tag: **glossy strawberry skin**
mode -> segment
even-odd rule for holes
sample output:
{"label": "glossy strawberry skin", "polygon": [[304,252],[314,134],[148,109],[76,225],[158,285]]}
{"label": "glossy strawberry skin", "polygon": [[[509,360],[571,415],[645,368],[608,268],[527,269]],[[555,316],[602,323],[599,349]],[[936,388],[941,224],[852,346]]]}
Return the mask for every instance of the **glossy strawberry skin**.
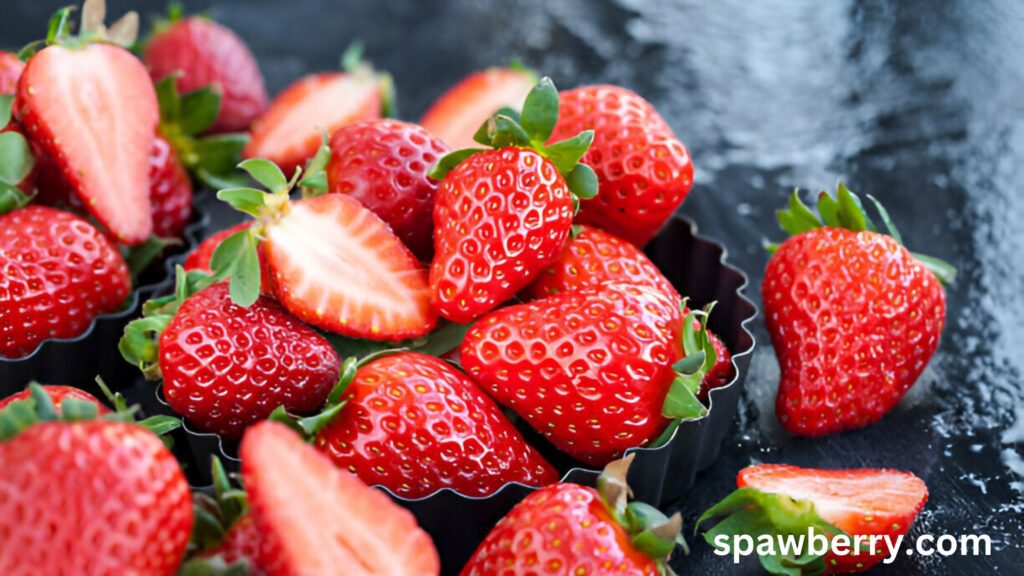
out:
{"label": "glossy strawberry skin", "polygon": [[330,141],[331,155],[327,170],[329,192],[351,195],[390,225],[393,231],[421,261],[430,261],[433,254],[433,205],[438,183],[426,175],[449,148],[418,125],[387,119],[375,119],[345,126],[336,131]]}
{"label": "glossy strawberry skin", "polygon": [[192,212],[192,199],[193,193],[191,181],[187,172],[168,141],[159,135],[155,138],[150,157],[150,199],[153,222],[153,231],[156,236],[167,238],[181,238]]}
{"label": "glossy strawberry skin", "polygon": [[[47,393],[54,405],[58,413],[60,412],[60,404],[65,398],[69,398],[86,401],[95,404],[98,408],[98,413],[102,415],[110,411],[93,396],[84,391],[74,387],[58,385],[41,385],[42,389]],[[27,389],[21,392],[0,400],[0,411],[15,401],[31,398],[31,390]]]}
{"label": "glossy strawberry skin", "polygon": [[570,232],[573,210],[571,196],[565,182],[553,164],[532,150],[521,148],[506,148],[475,154],[457,166],[445,177],[437,194],[434,210],[435,240],[435,257],[429,274],[434,306],[440,315],[454,322],[470,322],[511,298],[557,258]]}
{"label": "glossy strawberry skin", "polygon": [[489,496],[507,483],[518,482],[531,486],[542,486],[559,480],[556,471],[523,438],[494,402],[474,382],[442,360],[422,354],[407,352],[383,357],[361,367],[346,392],[347,403],[316,439],[316,445],[339,466],[357,474],[367,485],[383,485],[402,498],[422,498],[442,488],[450,488],[462,494],[477,497]]}
{"label": "glossy strawberry skin", "polygon": [[[761,464],[745,468],[737,474],[737,486],[757,488],[763,492],[785,494],[797,499],[814,501],[815,509],[824,520],[852,535],[873,535],[888,536],[894,541],[897,536],[905,535],[927,501],[928,489],[924,482],[912,473],[885,469],[812,469],[780,464]],[[826,574],[861,572],[882,561],[888,553],[882,543],[880,553],[873,556],[868,551],[855,555],[836,555],[830,552],[825,557]]]}
{"label": "glossy strawberry skin", "polygon": [[655,576],[661,573],[655,561],[633,547],[629,535],[612,517],[597,491],[591,488],[569,483],[559,483],[530,494],[507,514],[486,537],[462,571],[460,576],[531,576],[541,573],[576,575],[618,574],[632,576]]}
{"label": "glossy strawberry skin", "polygon": [[543,270],[536,280],[521,293],[525,300],[533,300],[560,293],[585,288],[594,288],[613,283],[626,283],[642,286],[649,286],[675,301],[680,299],[678,292],[644,253],[630,243],[604,231],[583,225],[578,235],[567,242],[556,262]]}
{"label": "glossy strawberry skin", "polygon": [[230,29],[210,20],[199,17],[189,17],[174,23],[154,36],[142,57],[154,82],[176,72],[182,72],[176,81],[178,92],[184,94],[212,84],[222,94],[221,109],[210,131],[215,132],[243,131],[267,108],[268,98],[263,79],[256,60],[246,44]]}
{"label": "glossy strawberry skin", "polygon": [[689,153],[655,109],[643,98],[622,87],[606,85],[580,87],[560,93],[559,121],[550,141],[557,141],[570,137],[586,129],[594,129],[594,141],[582,161],[596,171],[599,183],[599,193],[595,198],[582,204],[576,221],[605,230],[641,247],[651,239],[685,199],[693,184],[693,166]]}
{"label": "glossy strawberry skin", "polygon": [[0,477],[0,564],[8,576],[107,574],[136,574],[150,576],[174,576],[188,545],[193,521],[191,493],[176,459],[155,435],[133,424],[99,421],[70,423],[42,423],[31,426],[8,442],[0,442],[0,464],[4,472]]}
{"label": "glossy strawberry skin", "polygon": [[203,430],[217,433],[229,438],[237,438],[246,427],[266,417],[279,405],[296,414],[310,413],[320,407],[336,380],[340,364],[337,354],[328,342],[311,329],[289,315],[273,300],[263,296],[247,309],[231,302],[227,285],[220,282],[187,298],[159,339],[159,364],[163,379],[163,392],[171,408]]}
{"label": "glossy strawberry skin", "polygon": [[14,94],[17,88],[17,84],[25,65],[14,53],[4,51],[0,51],[0,94]]}
{"label": "glossy strawberry skin", "polygon": [[647,287],[613,285],[600,288],[564,293],[535,302],[502,308],[480,319],[470,329],[459,350],[464,370],[501,404],[515,411],[561,450],[589,465],[601,466],[622,455],[627,448],[642,446],[656,438],[670,421],[661,414],[666,393],[675,375],[670,365],[682,357],[681,315],[677,304]]}
{"label": "glossy strawberry skin", "polygon": [[818,228],[786,240],[769,261],[762,287],[768,329],[780,364],[781,377],[776,404],[776,414],[785,429],[802,436],[820,436],[871,425],[891,410],[919,377],[938,345],[945,318],[945,296],[937,278],[891,237],[871,232],[856,232],[835,228]]}
{"label": "glossy strawberry skin", "polygon": [[69,213],[47,207],[31,205],[0,216],[0,357],[17,358],[30,354],[47,338],[74,338],[86,331],[96,316],[119,310],[131,291],[131,281],[127,267],[120,253],[103,234],[86,221]]}

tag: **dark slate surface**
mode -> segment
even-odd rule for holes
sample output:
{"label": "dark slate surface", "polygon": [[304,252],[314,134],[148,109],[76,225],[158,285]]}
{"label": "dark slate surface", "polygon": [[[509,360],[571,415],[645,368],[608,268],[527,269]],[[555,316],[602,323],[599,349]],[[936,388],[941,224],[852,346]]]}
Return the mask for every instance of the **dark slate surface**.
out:
{"label": "dark slate surface", "polygon": [[[193,2],[235,29],[254,47],[272,91],[303,73],[334,66],[347,43],[360,36],[376,65],[395,74],[404,118],[416,118],[436,95],[467,72],[517,57],[566,86],[603,81],[630,86],[653,102],[693,152],[698,182],[682,210],[700,223],[701,231],[727,244],[731,261],[750,273],[754,300],[767,257],[760,247],[764,235],[777,235],[772,213],[794,186],[819,190],[844,177],[854,190],[872,193],[886,203],[910,248],[952,260],[961,270],[960,282],[949,291],[948,325],[940,351],[920,381],[893,413],[871,429],[818,440],[788,438],[775,421],[772,406],[778,371],[762,322],[757,324],[758,349],[734,434],[716,465],[705,473],[681,507],[688,520],[731,489],[736,470],[755,461],[834,467],[885,466],[909,469],[926,479],[932,495],[911,535],[978,532],[990,535],[997,549],[987,558],[905,556],[877,574],[1020,574],[1024,563],[1024,390],[1024,297],[1024,74],[1024,5],[1014,1],[908,0],[903,2],[794,0],[689,2],[629,0],[505,0],[319,2],[308,0],[226,0]],[[43,33],[46,15],[67,0],[6,0],[0,22],[0,44],[16,46]],[[691,557],[678,563],[680,572],[704,574],[760,573],[754,565],[733,566],[697,542]],[[110,1],[115,14],[131,6],[153,13],[163,2]]]}

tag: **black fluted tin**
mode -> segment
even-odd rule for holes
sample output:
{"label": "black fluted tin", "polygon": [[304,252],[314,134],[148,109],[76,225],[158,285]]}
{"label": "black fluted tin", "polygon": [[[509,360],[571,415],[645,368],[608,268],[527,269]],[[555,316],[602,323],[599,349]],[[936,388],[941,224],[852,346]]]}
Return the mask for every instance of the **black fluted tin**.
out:
{"label": "black fluted tin", "polygon": [[[698,235],[696,225],[686,217],[673,217],[646,248],[647,254],[679,291],[689,297],[693,306],[702,306],[713,301],[717,302],[709,320],[710,327],[731,351],[734,374],[728,385],[709,391],[709,415],[699,419],[681,423],[672,438],[660,447],[632,449],[637,454],[628,477],[636,499],[664,507],[681,498],[694,482],[696,475],[714,462],[732,425],[741,391],[750,363],[755,342],[747,324],[756,318],[757,308],[743,293],[749,281],[744,273],[726,262],[726,250],[722,244]],[[537,488],[512,482],[488,497],[469,497],[446,488],[422,498],[409,500],[385,490],[392,498],[414,514],[420,524],[432,537],[441,557],[443,576],[455,576],[496,523],[518,503]],[[229,471],[238,470],[237,443],[224,441],[218,435],[192,430],[186,422],[176,435],[175,449],[195,490],[207,490],[210,484],[209,461],[211,456],[219,456]],[[562,481],[594,486],[599,473],[562,454],[520,420],[513,418],[528,442],[539,450],[562,474]],[[161,393],[159,384],[141,382],[136,386],[148,386],[149,402],[156,401],[160,412],[172,414]]]}
{"label": "black fluted tin", "polygon": [[167,292],[174,286],[174,266],[182,261],[183,256],[196,247],[209,218],[204,211],[196,209],[183,235],[183,244],[169,248],[169,255],[154,263],[144,272],[121,310],[97,316],[82,335],[68,339],[48,339],[42,342],[33,353],[21,358],[13,359],[0,357],[0,399],[21,391],[32,381],[48,384],[57,384],[77,387],[99,397],[103,394],[94,381],[100,375],[108,385],[115,389],[132,382],[139,372],[123,360],[117,346],[125,325],[139,315],[142,303],[154,295]]}

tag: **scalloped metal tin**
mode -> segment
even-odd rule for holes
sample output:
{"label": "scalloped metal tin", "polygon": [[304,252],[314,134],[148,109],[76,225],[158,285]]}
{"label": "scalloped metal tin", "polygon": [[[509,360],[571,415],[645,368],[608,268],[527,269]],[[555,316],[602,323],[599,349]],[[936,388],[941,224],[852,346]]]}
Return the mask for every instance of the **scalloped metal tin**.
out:
{"label": "scalloped metal tin", "polygon": [[120,357],[117,346],[125,325],[138,315],[142,303],[154,294],[167,291],[173,284],[175,266],[185,254],[195,247],[208,219],[204,211],[196,209],[184,233],[185,244],[157,266],[153,266],[142,275],[139,287],[133,290],[125,307],[119,311],[97,316],[83,334],[71,339],[47,339],[31,355],[17,359],[0,358],[0,398],[11,395],[24,389],[29,381],[79,387],[95,395],[102,395],[94,381],[97,375],[102,376],[107,383],[116,388],[131,383],[138,373]]}
{"label": "scalloped metal tin", "polygon": [[[747,326],[757,315],[757,307],[742,293],[749,281],[744,273],[725,262],[726,250],[721,244],[698,235],[695,223],[683,217],[674,217],[647,247],[647,253],[674,285],[697,305],[718,301],[709,324],[732,352],[734,378],[725,386],[712,390],[709,395],[710,408],[707,417],[681,423],[671,438],[658,448],[633,448],[636,456],[628,478],[636,499],[663,507],[683,496],[693,484],[697,474],[713,463],[731,426],[755,344],[753,336]],[[440,554],[444,575],[456,575],[494,525],[516,504],[537,488],[512,482],[488,497],[469,497],[447,488],[413,501],[399,497],[386,490],[391,497],[413,513],[422,527],[430,533]],[[210,482],[208,462],[211,456],[218,455],[230,470],[238,470],[236,443],[223,441],[218,435],[194,431],[185,424],[177,433],[175,448],[191,484],[198,490],[206,490]],[[563,473],[562,481],[594,486],[600,471],[587,469],[558,451],[522,422],[516,422],[526,439],[539,450]],[[156,411],[173,414],[162,396],[159,385],[137,383],[149,391],[137,393]]]}

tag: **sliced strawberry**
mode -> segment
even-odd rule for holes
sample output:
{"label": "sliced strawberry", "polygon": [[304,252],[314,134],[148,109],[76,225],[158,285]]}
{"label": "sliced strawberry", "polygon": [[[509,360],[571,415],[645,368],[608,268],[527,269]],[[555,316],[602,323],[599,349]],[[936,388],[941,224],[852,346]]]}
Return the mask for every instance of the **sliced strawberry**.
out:
{"label": "sliced strawberry", "polygon": [[488,118],[503,107],[519,108],[537,81],[536,77],[531,71],[523,69],[492,68],[471,74],[452,87],[434,102],[419,123],[453,149],[479,146],[473,139],[473,135]]}
{"label": "sliced strawberry", "polygon": [[282,424],[265,421],[250,428],[241,442],[242,473],[257,528],[262,537],[258,564],[269,576],[318,575],[377,576],[429,576],[439,574],[440,562],[429,535],[419,528],[413,515],[393,502],[383,493],[366,486],[355,476],[334,466],[331,461]]}
{"label": "sliced strawberry", "polygon": [[151,235],[153,229],[149,197],[149,157],[159,117],[156,95],[146,69],[130,52],[110,44],[90,44],[79,47],[50,46],[32,56],[19,82],[17,98],[20,119],[31,140],[52,158],[91,214],[120,241],[129,244],[140,243]]}
{"label": "sliced strawberry", "polygon": [[321,141],[320,129],[324,129],[330,134],[339,128],[355,121],[379,117],[382,109],[382,93],[379,77],[368,71],[360,70],[352,73],[325,73],[307,76],[294,83],[278,96],[263,115],[253,125],[251,138],[243,152],[245,158],[265,158],[277,163],[287,175],[291,175],[297,167],[314,155]]}
{"label": "sliced strawberry", "polygon": [[431,294],[426,270],[382,220],[355,200],[345,195],[330,194],[293,203],[285,216],[267,226],[263,244],[274,294],[291,313],[306,322],[320,328],[348,336],[376,340],[396,340],[424,336],[436,325],[436,316],[430,306]]}

